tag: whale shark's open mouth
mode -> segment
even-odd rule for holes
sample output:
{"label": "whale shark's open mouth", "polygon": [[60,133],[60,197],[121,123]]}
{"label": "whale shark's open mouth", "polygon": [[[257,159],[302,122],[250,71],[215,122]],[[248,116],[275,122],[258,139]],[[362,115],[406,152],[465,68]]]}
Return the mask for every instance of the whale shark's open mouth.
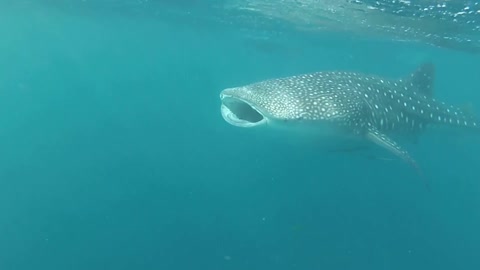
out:
{"label": "whale shark's open mouth", "polygon": [[253,106],[246,101],[232,96],[222,95],[221,98],[222,103],[221,108],[221,113],[223,117],[229,124],[240,127],[253,127],[262,124],[266,122],[266,118]]}

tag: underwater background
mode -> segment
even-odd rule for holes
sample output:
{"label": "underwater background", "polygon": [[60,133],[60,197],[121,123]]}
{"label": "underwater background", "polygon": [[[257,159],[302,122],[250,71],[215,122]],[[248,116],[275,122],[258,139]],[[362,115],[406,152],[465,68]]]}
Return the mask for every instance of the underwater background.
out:
{"label": "underwater background", "polygon": [[[384,15],[375,18],[375,27],[357,28],[365,19],[345,14],[342,27],[330,18],[321,30],[313,27],[317,21],[304,11],[333,1],[202,1],[58,0],[18,1],[0,0],[0,270],[49,269],[209,269],[466,269],[480,269],[480,138],[467,132],[450,135],[433,129],[421,136],[418,143],[406,146],[429,178],[431,190],[427,190],[414,171],[399,160],[370,159],[357,153],[328,153],[317,150],[314,144],[271,139],[252,130],[230,126],[221,118],[219,93],[223,89],[266,79],[324,70],[349,70],[396,78],[406,76],[427,60],[436,65],[435,97],[453,105],[467,106],[480,115],[480,5],[474,1],[398,1],[402,8],[422,3],[430,7],[426,23],[411,24],[420,15],[406,8],[401,15],[386,1],[354,1],[336,1],[364,5],[364,10],[384,10]],[[404,22],[411,23],[400,29],[421,29],[412,33],[392,28]],[[450,37],[448,41],[425,38],[435,36]],[[394,29],[374,36],[377,29]]]}

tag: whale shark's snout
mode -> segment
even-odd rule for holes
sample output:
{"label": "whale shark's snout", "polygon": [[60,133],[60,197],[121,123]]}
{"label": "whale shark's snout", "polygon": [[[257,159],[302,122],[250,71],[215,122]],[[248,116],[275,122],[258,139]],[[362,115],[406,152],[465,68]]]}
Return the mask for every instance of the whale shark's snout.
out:
{"label": "whale shark's snout", "polygon": [[225,121],[232,125],[239,127],[252,127],[261,125],[266,123],[266,117],[256,108],[254,104],[240,97],[236,96],[232,94],[227,94],[228,90],[226,90],[220,94],[221,103],[221,114]]}

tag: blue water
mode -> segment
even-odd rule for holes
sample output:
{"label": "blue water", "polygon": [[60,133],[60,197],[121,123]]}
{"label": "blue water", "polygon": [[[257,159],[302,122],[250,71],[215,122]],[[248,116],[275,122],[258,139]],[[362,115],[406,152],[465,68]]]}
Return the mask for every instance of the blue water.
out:
{"label": "blue water", "polygon": [[480,178],[479,165],[480,138],[462,133],[448,136],[434,130],[422,135],[418,144],[406,146],[431,180],[432,191],[428,191],[413,170],[398,160],[371,160],[359,154],[336,154],[317,151],[313,145],[269,140],[253,131],[230,126],[221,118],[219,93],[222,89],[269,78],[330,69],[351,70],[393,77],[406,76],[425,60],[432,60],[436,64],[435,96],[446,102],[480,108],[480,55],[466,51],[436,47],[420,42],[412,43],[381,39],[355,39],[332,33],[299,32],[273,22],[266,28],[230,24],[217,8],[212,9],[216,17],[209,16],[209,8],[198,1],[183,1],[146,6],[105,1],[85,6],[73,1],[6,1],[0,5],[0,270],[49,269],[209,269],[437,269],[480,269]]}

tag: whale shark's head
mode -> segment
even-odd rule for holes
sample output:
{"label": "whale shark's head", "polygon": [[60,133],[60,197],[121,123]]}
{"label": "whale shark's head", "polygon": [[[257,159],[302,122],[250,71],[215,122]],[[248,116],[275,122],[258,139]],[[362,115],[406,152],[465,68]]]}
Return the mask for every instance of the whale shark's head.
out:
{"label": "whale shark's head", "polygon": [[229,123],[235,126],[244,127],[254,127],[267,124],[271,125],[278,122],[285,123],[291,120],[297,120],[303,117],[302,103],[298,93],[291,90],[294,88],[283,85],[279,85],[277,80],[271,81],[256,83],[245,86],[225,89],[221,92],[220,97],[222,103],[221,108],[221,112],[224,119]]}
{"label": "whale shark's head", "polygon": [[326,75],[322,76],[309,74],[305,75],[287,78],[274,79],[234,88],[229,88],[224,90],[220,93],[221,105],[221,112],[223,117],[229,124],[240,127],[256,127],[268,124],[268,125],[281,126],[300,124],[303,126],[307,123],[315,122],[316,126],[319,122],[327,122],[324,120],[332,120],[349,114],[351,107],[347,102],[339,102],[341,94],[346,95],[347,93],[339,92],[335,93],[332,91],[334,84]]}

